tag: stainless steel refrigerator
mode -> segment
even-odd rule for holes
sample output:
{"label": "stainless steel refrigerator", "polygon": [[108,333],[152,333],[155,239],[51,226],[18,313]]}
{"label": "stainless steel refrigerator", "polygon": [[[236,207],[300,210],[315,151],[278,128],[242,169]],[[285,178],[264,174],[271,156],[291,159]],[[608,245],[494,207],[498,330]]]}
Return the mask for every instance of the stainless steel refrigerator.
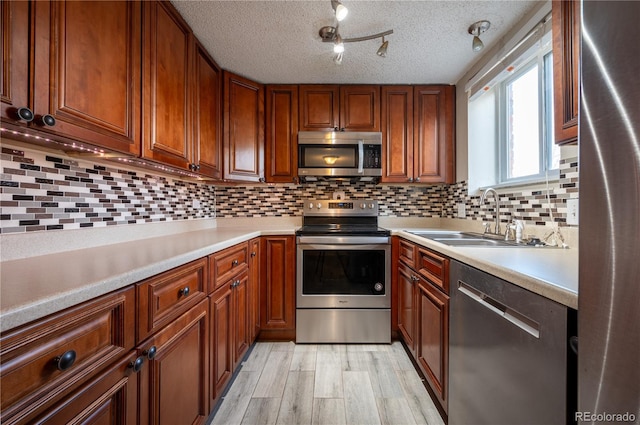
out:
{"label": "stainless steel refrigerator", "polygon": [[578,370],[578,423],[640,423],[640,1],[587,1],[582,1],[581,70],[581,92],[579,122],[580,208],[578,335],[579,339]]}

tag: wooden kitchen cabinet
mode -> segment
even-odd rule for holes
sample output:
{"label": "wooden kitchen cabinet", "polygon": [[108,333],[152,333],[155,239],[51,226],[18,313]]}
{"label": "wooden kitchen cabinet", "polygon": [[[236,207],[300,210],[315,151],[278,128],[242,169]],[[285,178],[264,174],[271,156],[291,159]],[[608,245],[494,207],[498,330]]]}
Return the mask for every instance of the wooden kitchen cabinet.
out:
{"label": "wooden kitchen cabinet", "polygon": [[143,128],[143,145],[142,154],[144,158],[185,169],[192,169],[192,136],[191,132],[192,118],[190,76],[193,53],[193,35],[188,25],[168,2],[144,1],[143,63],[144,67],[143,86],[144,115]]}
{"label": "wooden kitchen cabinet", "polygon": [[195,83],[194,98],[193,142],[194,146],[193,164],[192,168],[200,174],[216,180],[222,179],[223,175],[222,121],[222,71],[200,43],[196,39],[195,46],[195,60],[194,79]]}
{"label": "wooden kitchen cabinet", "polygon": [[224,78],[224,156],[225,160],[224,179],[234,181],[264,181],[264,89],[263,85],[230,72],[224,71]]}
{"label": "wooden kitchen cabinet", "polygon": [[398,327],[401,335],[407,347],[415,358],[416,352],[416,315],[417,311],[416,304],[416,284],[417,278],[413,271],[403,263],[399,263],[397,270],[398,294]]}
{"label": "wooden kitchen cabinet", "polygon": [[261,339],[283,339],[290,340],[295,338],[295,272],[296,268],[295,245],[295,236],[264,236],[261,241],[261,287],[260,291]]}
{"label": "wooden kitchen cabinet", "polygon": [[232,324],[233,320],[232,311],[232,287],[230,285],[222,287],[209,297],[210,307],[210,329],[211,348],[210,352],[211,360],[210,398],[212,407],[223,392],[233,373],[233,331]]}
{"label": "wooden kitchen cabinet", "polygon": [[383,143],[382,161],[382,176],[381,181],[389,183],[406,183],[413,174],[413,86],[382,86],[381,91],[381,127]]}
{"label": "wooden kitchen cabinet", "polygon": [[144,365],[139,373],[139,423],[144,424],[171,425],[181,423],[196,424],[205,423],[209,413],[209,333],[208,300],[203,300],[160,330],[138,346],[138,355],[146,356]]}
{"label": "wooden kitchen cabinet", "polygon": [[383,148],[383,174],[380,181],[390,183],[455,183],[455,139],[454,135],[455,99],[454,86],[437,85],[433,86],[383,86],[381,90],[381,105]]}
{"label": "wooden kitchen cabinet", "polygon": [[330,131],[339,126],[339,109],[340,105],[338,85],[299,85],[299,126],[301,131]]}
{"label": "wooden kitchen cabinet", "polygon": [[250,305],[249,332],[250,342],[253,343],[256,339],[261,330],[260,315],[260,288],[261,276],[260,272],[261,250],[260,238],[255,238],[248,241],[249,255],[248,269],[249,271],[249,299]]}
{"label": "wooden kitchen cabinet", "polygon": [[202,258],[175,268],[150,278],[137,284],[136,288],[138,308],[138,317],[137,340],[142,340],[172,322],[177,317],[191,308],[202,300],[206,298],[207,292],[208,263],[206,258]]}
{"label": "wooden kitchen cabinet", "polygon": [[226,285],[231,278],[247,268],[249,264],[248,243],[240,243],[228,248],[227,248],[209,256],[210,266],[209,293],[211,293],[224,285]]}
{"label": "wooden kitchen cabinet", "polygon": [[374,85],[300,85],[300,104],[299,108],[300,120],[300,130],[323,131],[340,130],[345,131],[380,131],[380,86]]}
{"label": "wooden kitchen cabinet", "polygon": [[448,366],[449,332],[449,259],[433,251],[397,237],[393,244],[398,260],[396,272],[396,278],[398,290],[398,327],[400,334],[411,354],[426,377],[426,381],[438,400],[444,412],[448,411]]}
{"label": "wooden kitchen cabinet", "polygon": [[578,137],[579,74],[580,52],[580,2],[575,0],[552,1],[553,64],[554,124],[554,139],[556,144],[577,143]]}
{"label": "wooden kitchen cabinet", "polygon": [[266,90],[266,142],[265,149],[267,161],[265,176],[267,182],[277,182],[286,183],[297,182],[298,152],[297,142],[298,132],[298,85],[267,85]]}
{"label": "wooden kitchen cabinet", "polygon": [[449,297],[440,290],[434,287],[433,283],[420,277],[417,287],[417,304],[418,340],[416,358],[419,366],[425,375],[428,383],[434,392],[445,412],[447,411],[448,401],[447,393],[448,377],[449,323]]}
{"label": "wooden kitchen cabinet", "polygon": [[455,183],[455,86],[415,86],[413,95],[414,103],[413,113],[414,117],[413,122],[414,126],[413,135],[414,142],[413,151],[413,181],[421,183]]}
{"label": "wooden kitchen cabinet", "polygon": [[69,140],[85,142],[95,146],[135,155],[140,154],[141,128],[141,1],[109,2],[45,1],[23,2],[2,1],[3,38],[2,121],[10,125],[25,126],[17,114],[18,108],[28,107],[35,118],[27,125],[31,128]]}
{"label": "wooden kitchen cabinet", "polygon": [[45,412],[53,408],[72,391],[93,378],[133,349],[135,341],[135,291],[130,288],[106,295],[2,334],[0,342],[1,363],[0,368],[2,423],[30,423]]}
{"label": "wooden kitchen cabinet", "polygon": [[122,359],[113,366],[43,414],[34,419],[32,423],[45,424],[68,424],[72,423],[93,424],[112,424],[117,425],[136,424],[137,417],[138,376],[132,367],[136,358],[136,354],[134,350],[128,355]]}

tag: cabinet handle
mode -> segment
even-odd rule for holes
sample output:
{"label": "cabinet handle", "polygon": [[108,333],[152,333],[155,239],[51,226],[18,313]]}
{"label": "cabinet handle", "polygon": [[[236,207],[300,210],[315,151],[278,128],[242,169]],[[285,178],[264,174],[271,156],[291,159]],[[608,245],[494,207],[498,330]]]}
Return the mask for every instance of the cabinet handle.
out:
{"label": "cabinet handle", "polygon": [[25,122],[29,122],[33,121],[34,117],[34,113],[27,107],[19,107],[17,111],[17,115],[19,119],[25,121]]}
{"label": "cabinet handle", "polygon": [[138,372],[142,369],[144,362],[144,357],[142,356],[138,356],[135,360],[130,363],[129,363],[128,367],[132,368],[134,372]]}
{"label": "cabinet handle", "polygon": [[64,371],[70,368],[74,363],[76,359],[76,352],[73,350],[69,350],[54,359],[56,366],[59,371]]}
{"label": "cabinet handle", "polygon": [[195,171],[200,171],[200,167],[201,169],[200,165],[195,165]]}
{"label": "cabinet handle", "polygon": [[411,276],[411,280],[415,282],[419,281],[419,278],[417,276],[413,275]]}
{"label": "cabinet handle", "polygon": [[235,266],[237,266],[239,263],[237,259],[236,259],[232,261],[232,265]]}
{"label": "cabinet handle", "polygon": [[420,178],[418,177],[416,177],[415,180],[415,182],[420,182]]}
{"label": "cabinet handle", "polygon": [[49,114],[44,114],[40,119],[42,125],[46,127],[51,127],[55,126],[56,122],[56,120],[54,116]]}
{"label": "cabinet handle", "polygon": [[189,166],[188,166],[191,171],[195,171],[195,164],[191,163],[190,162]]}
{"label": "cabinet handle", "polygon": [[260,177],[258,181],[261,183],[265,183],[266,181],[267,180],[263,177]]}
{"label": "cabinet handle", "polygon": [[157,349],[156,346],[153,346],[148,349],[144,351],[143,352],[142,354],[148,358],[150,360],[151,360],[155,357],[157,353]]}
{"label": "cabinet handle", "polygon": [[185,297],[189,295],[190,291],[189,287],[186,287],[179,290],[179,296],[183,296]]}
{"label": "cabinet handle", "polygon": [[413,182],[414,179],[410,177],[409,179],[408,177],[408,182]]}
{"label": "cabinet handle", "polygon": [[255,252],[251,252],[250,256],[253,258],[254,257],[258,254],[254,251]]}

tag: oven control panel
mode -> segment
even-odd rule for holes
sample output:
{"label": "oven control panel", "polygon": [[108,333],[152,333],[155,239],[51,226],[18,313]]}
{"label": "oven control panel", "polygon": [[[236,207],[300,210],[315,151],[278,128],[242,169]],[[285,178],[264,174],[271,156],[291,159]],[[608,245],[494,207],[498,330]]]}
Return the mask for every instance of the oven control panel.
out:
{"label": "oven control panel", "polygon": [[307,216],[311,215],[320,216],[324,215],[329,216],[378,216],[378,201],[374,200],[364,200],[343,201],[329,200],[307,200],[304,204],[303,215]]}

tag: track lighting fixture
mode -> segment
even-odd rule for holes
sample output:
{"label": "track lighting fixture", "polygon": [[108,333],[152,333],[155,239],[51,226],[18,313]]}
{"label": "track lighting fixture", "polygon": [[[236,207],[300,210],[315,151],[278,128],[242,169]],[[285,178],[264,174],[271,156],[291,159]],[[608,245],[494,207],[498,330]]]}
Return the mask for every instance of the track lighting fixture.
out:
{"label": "track lighting fixture", "polygon": [[384,35],[382,38],[382,44],[378,50],[377,53],[378,56],[382,57],[386,57],[386,54],[389,42],[385,40]]}
{"label": "track lighting fixture", "polygon": [[336,0],[331,0],[331,4],[333,9],[335,13],[336,18],[338,22],[342,21],[347,15],[348,14],[348,10],[340,1]]}
{"label": "track lighting fixture", "polygon": [[487,31],[490,27],[490,22],[485,20],[472,23],[468,29],[469,34],[473,35],[472,48],[473,52],[478,52],[484,48],[484,44],[479,37],[479,35]]}
{"label": "track lighting fixture", "polygon": [[337,53],[343,53],[344,51],[344,46],[343,41],[340,35],[336,32],[336,34],[334,44],[334,52]]}

